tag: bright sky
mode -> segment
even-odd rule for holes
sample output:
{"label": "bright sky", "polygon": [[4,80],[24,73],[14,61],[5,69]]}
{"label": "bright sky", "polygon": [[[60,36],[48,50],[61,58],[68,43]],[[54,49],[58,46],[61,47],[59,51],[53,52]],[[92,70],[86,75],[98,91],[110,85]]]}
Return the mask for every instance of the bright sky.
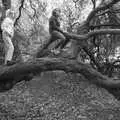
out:
{"label": "bright sky", "polygon": [[60,7],[63,1],[64,0],[42,0],[44,1],[48,1],[49,3],[47,8],[48,14],[49,15],[50,15],[53,9],[57,7]]}
{"label": "bright sky", "polygon": [[[47,10],[48,12],[48,16],[50,16],[53,9],[57,7],[60,7],[62,5],[63,1],[64,0],[44,0],[42,1],[47,1],[49,3],[48,6]],[[85,9],[81,12],[83,13],[81,17],[83,21],[85,18],[86,20],[86,18],[92,9],[92,6],[90,4],[91,1],[90,0],[88,7],[87,5],[86,9]],[[101,0],[99,0],[98,2],[97,0],[97,4],[99,4]]]}
{"label": "bright sky", "polygon": [[[63,0],[42,0],[40,0],[45,2],[46,1],[48,2],[47,10],[48,16],[47,15],[48,19],[51,15],[53,9],[58,7],[62,7],[61,6],[63,2]],[[90,4],[90,1],[88,5],[87,5],[86,9],[85,9],[81,12],[84,14],[82,14],[79,22],[81,22],[85,20],[88,15],[91,11],[93,6]],[[99,2],[102,0],[97,1]],[[99,4],[98,2],[97,4]],[[47,24],[47,26],[48,26],[48,25]]]}

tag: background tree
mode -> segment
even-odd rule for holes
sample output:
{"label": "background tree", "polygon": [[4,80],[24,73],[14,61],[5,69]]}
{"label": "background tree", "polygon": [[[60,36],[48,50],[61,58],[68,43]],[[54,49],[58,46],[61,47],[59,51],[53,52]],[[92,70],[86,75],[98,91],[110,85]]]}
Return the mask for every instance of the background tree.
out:
{"label": "background tree", "polygon": [[[42,44],[42,40],[47,38],[44,38],[49,35],[47,33],[44,26],[46,25],[47,19],[48,19],[46,15],[46,11],[47,3],[40,0],[34,0],[36,1],[28,0],[14,0],[16,1],[12,1],[11,4],[12,9],[14,9],[16,13],[15,30],[15,35],[13,39],[13,42],[15,46],[15,50],[14,59],[23,60],[27,59],[27,58],[32,56],[36,51],[39,45]],[[1,42],[1,64],[3,60],[4,49],[4,45],[1,39],[2,44]],[[2,0],[1,2],[1,6],[3,6],[2,4]]]}

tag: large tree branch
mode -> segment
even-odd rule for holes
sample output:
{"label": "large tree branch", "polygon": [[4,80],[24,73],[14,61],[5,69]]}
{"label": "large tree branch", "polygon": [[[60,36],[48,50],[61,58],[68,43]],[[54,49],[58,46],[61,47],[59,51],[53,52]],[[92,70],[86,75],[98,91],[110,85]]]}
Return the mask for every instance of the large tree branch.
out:
{"label": "large tree branch", "polygon": [[79,42],[83,40],[85,40],[91,37],[91,36],[98,35],[111,34],[120,34],[120,29],[102,29],[98,30],[94,30],[87,33],[88,34],[79,35],[71,33],[67,33],[65,34],[68,38],[76,40],[79,40]]}
{"label": "large tree branch", "polygon": [[[67,37],[66,38],[74,40],[77,40],[82,48],[83,47],[86,45],[86,40],[95,35],[111,34],[120,34],[120,29],[102,29],[100,30],[96,30],[88,32],[87,34],[79,35],[72,33],[65,33],[63,34]],[[37,57],[41,57],[44,56],[45,53],[44,50],[47,49],[47,48],[51,43],[55,41],[56,40],[54,40],[50,38],[50,39],[47,40],[42,46],[39,50],[37,54]]]}
{"label": "large tree branch", "polygon": [[88,81],[99,86],[109,89],[110,88],[120,88],[120,81],[118,80],[115,81],[111,79],[104,76],[98,72],[96,71],[88,65],[87,65],[83,63],[78,63],[74,60],[70,60],[61,58],[42,58],[40,59],[36,59],[32,61],[11,66],[12,67],[4,67],[0,69],[0,83],[5,82],[10,82],[14,80],[14,81],[19,79],[20,82],[19,76],[20,78],[21,76],[21,80],[23,80],[23,77],[26,75],[33,73],[45,72],[46,71],[61,70],[67,72],[78,73],[82,74]]}
{"label": "large tree branch", "polygon": [[99,24],[95,25],[91,25],[88,27],[92,30],[96,28],[105,27],[112,27],[110,26],[118,28],[120,24],[116,23],[116,24],[111,23],[113,24],[109,23],[104,23],[106,24]]}

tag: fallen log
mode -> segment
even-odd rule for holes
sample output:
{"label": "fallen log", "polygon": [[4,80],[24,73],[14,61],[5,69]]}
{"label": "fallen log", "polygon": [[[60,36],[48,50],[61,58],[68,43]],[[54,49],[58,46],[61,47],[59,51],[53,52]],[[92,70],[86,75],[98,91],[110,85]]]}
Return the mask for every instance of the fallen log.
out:
{"label": "fallen log", "polygon": [[64,71],[68,73],[68,72],[75,73],[79,73],[83,75],[86,79],[87,81],[97,85],[104,88],[108,89],[115,88],[120,88],[120,81],[118,80],[114,80],[105,76],[104,76],[100,73],[95,70],[90,66],[83,63],[79,63],[75,60],[70,60],[62,58],[40,58],[32,61],[21,63],[14,65],[10,67],[1,67],[0,72],[0,83],[16,81],[20,81],[24,80],[25,76],[27,76],[31,74],[33,74],[33,75],[37,73],[48,71],[60,70]]}

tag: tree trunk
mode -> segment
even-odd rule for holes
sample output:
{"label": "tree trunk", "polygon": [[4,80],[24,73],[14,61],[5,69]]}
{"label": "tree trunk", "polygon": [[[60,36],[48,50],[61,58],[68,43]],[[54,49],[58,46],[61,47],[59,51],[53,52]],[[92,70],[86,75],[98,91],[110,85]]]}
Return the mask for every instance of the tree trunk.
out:
{"label": "tree trunk", "polygon": [[16,81],[16,82],[24,80],[26,76],[29,76],[30,74],[34,74],[33,75],[37,73],[48,71],[58,70],[62,70],[68,73],[69,72],[75,73],[79,73],[83,75],[88,81],[99,86],[107,89],[116,88],[120,88],[120,81],[118,80],[113,81],[115,80],[109,78],[105,76],[104,76],[95,70],[90,66],[83,63],[76,63],[78,62],[74,60],[70,60],[61,58],[39,58],[41,59],[36,59],[32,61],[17,64],[10,67],[1,67],[0,72],[0,83]]}

